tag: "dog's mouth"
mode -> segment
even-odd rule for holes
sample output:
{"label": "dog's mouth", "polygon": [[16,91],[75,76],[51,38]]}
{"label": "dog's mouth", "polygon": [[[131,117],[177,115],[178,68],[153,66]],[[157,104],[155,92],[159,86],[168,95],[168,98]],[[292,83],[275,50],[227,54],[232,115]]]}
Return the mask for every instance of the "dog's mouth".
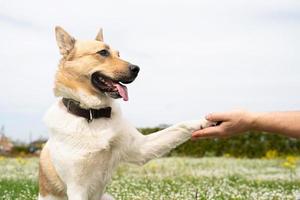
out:
{"label": "dog's mouth", "polygon": [[[98,72],[96,72],[92,74],[91,79],[92,84],[95,88],[104,93],[115,99],[119,98],[123,98],[124,101],[128,101],[128,94],[127,87],[118,81],[112,79]],[[131,82],[123,81],[121,82],[125,83],[129,83]]]}

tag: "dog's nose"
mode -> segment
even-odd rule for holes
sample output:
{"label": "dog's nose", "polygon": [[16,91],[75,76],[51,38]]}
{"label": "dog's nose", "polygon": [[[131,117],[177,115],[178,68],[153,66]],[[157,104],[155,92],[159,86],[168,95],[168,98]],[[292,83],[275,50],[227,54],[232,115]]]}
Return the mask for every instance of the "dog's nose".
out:
{"label": "dog's nose", "polygon": [[130,65],[129,68],[132,74],[133,73],[135,75],[137,75],[139,73],[140,69],[137,65]]}

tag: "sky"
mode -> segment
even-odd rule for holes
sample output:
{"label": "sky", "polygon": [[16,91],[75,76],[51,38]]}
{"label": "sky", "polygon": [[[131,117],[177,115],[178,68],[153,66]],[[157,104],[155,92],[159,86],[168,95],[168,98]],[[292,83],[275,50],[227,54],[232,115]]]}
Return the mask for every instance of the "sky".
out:
{"label": "sky", "polygon": [[22,1],[12,0],[8,1],[2,0],[0,4],[0,111],[0,126],[5,126],[5,134],[15,140],[27,141],[48,136],[48,131],[42,121],[43,115],[55,100],[52,90],[55,73],[60,56],[55,40],[54,27],[60,25],[77,39],[94,39],[100,26],[104,29],[104,39],[107,44],[120,51],[122,58],[140,66],[141,70],[138,78],[129,87],[129,102],[119,100],[125,117],[138,127],[148,127],[160,124],[171,124],[184,120],[203,118],[207,113],[242,108],[253,111],[271,111],[300,110],[300,0],[274,0],[270,1],[252,0],[230,0],[226,1],[208,0],[150,0],[119,0],[101,1],[97,0],[81,1],[62,1],[58,0],[44,1],[30,0]]}

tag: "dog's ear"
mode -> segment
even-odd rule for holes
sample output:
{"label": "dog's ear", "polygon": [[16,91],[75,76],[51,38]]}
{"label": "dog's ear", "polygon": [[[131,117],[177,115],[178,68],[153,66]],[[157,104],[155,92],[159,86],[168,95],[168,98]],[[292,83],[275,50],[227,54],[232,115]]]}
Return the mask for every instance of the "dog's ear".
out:
{"label": "dog's ear", "polygon": [[95,39],[95,40],[103,42],[103,30],[101,27],[100,29]]}
{"label": "dog's ear", "polygon": [[65,57],[66,56],[69,54],[74,47],[75,41],[75,39],[71,36],[62,28],[58,26],[55,27],[56,39],[60,52],[60,54]]}

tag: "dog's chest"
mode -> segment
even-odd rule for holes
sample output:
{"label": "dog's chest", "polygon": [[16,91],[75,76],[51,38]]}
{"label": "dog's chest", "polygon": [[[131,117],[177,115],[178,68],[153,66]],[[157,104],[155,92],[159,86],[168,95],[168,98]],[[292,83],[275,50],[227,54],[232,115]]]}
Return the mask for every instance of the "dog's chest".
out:
{"label": "dog's chest", "polygon": [[63,182],[79,182],[87,185],[87,187],[94,188],[104,188],[104,187],[110,179],[113,171],[121,159],[122,145],[118,143],[123,132],[122,125],[122,119],[117,115],[110,119],[99,119],[87,124],[86,120],[84,120],[73,116],[56,106],[54,106],[48,113],[45,118],[46,123],[50,129],[50,137],[48,144],[53,163],[57,171]]}
{"label": "dog's chest", "polygon": [[120,153],[111,146],[101,150],[95,151],[95,149],[79,149],[61,148],[57,147],[52,149],[53,145],[50,150],[53,157],[53,163],[56,168],[59,175],[65,183],[70,183],[75,182],[85,184],[86,188],[87,186],[91,192],[95,189],[99,190],[105,187],[110,180],[114,170],[120,161]]}

